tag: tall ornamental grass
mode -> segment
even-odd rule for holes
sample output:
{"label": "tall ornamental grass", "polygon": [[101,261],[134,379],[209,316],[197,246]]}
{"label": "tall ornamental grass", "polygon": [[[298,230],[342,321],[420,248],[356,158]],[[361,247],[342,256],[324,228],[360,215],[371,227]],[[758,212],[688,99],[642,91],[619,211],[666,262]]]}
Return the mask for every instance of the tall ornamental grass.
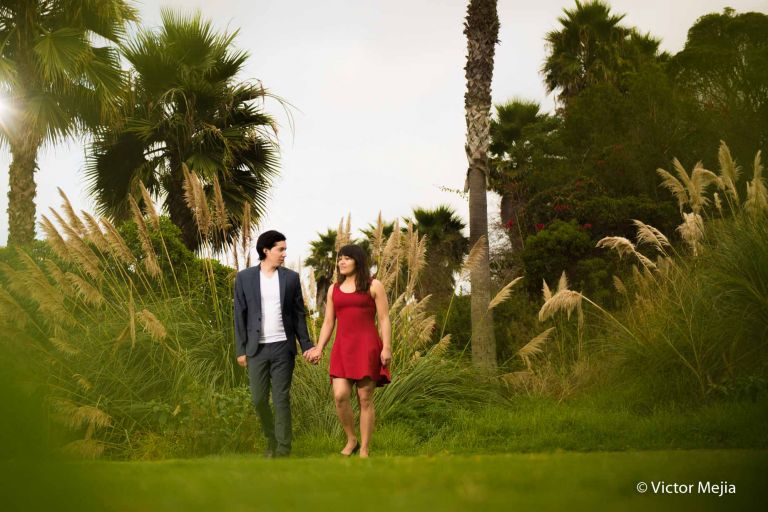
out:
{"label": "tall ornamental grass", "polygon": [[[689,174],[675,158],[675,174],[659,168],[662,184],[677,198],[682,220],[677,230],[679,243],[647,224],[635,219],[636,240],[613,236],[603,238],[596,244],[633,263],[630,276],[614,276],[614,285],[621,298],[619,311],[609,312],[578,291],[570,290],[564,273],[555,289],[543,282],[543,301],[538,320],[547,328],[519,351],[527,369],[502,376],[511,389],[532,394],[553,394],[562,399],[599,372],[611,372],[610,386],[623,380],[651,395],[654,400],[695,401],[716,396],[752,396],[768,387],[768,200],[760,152],[754,158],[751,181],[740,182],[741,169],[732,158],[725,143],[721,143],[719,154],[720,169],[717,174],[697,164]],[[598,328],[585,337],[585,319],[592,320]],[[557,373],[566,378],[552,378]]]}
{"label": "tall ornamental grass", "polygon": [[[232,287],[236,270],[215,261],[211,240],[221,237],[234,240],[227,250],[236,267],[250,265],[251,233],[248,206],[243,212],[242,230],[233,236],[218,186],[207,192],[193,172],[185,169],[186,200],[200,228],[200,258],[180,256],[178,229],[157,213],[147,190],[140,186],[139,201],[131,199],[132,221],[119,226],[85,212],[75,213],[64,194],[61,212],[54,210],[41,221],[47,240],[31,249],[7,249],[0,263],[0,329],[28,377],[26,387],[44,398],[51,420],[67,428],[66,451],[80,456],[97,457],[149,458],[253,450],[262,442],[248,390],[246,372],[234,363]],[[414,291],[424,260],[425,240],[409,226],[402,233],[399,226],[385,240],[381,218],[372,241],[377,275],[389,292],[393,330],[393,383],[375,394],[379,422],[395,421],[398,417],[421,418],[432,408],[458,404],[465,406],[496,400],[491,383],[476,378],[463,362],[445,357],[450,335],[432,343],[435,319],[426,313],[427,297],[417,301]],[[299,359],[294,377],[293,406],[296,432],[334,436],[340,432],[331,396],[326,360],[314,367]],[[349,239],[349,220],[339,239],[340,245]]]}
{"label": "tall ornamental grass", "polygon": [[[374,398],[378,423],[383,424],[400,421],[429,421],[433,412],[456,407],[468,407],[499,401],[493,382],[475,374],[468,363],[461,358],[449,357],[450,334],[446,334],[434,342],[434,334],[437,328],[434,316],[428,313],[429,295],[418,301],[414,292],[421,271],[425,263],[426,238],[415,231],[410,223],[402,230],[397,220],[389,237],[383,237],[384,223],[380,215],[371,239],[372,261],[375,277],[381,281],[387,291],[392,325],[393,359],[391,365],[392,383],[375,391]],[[329,356],[331,345],[319,366],[297,365],[292,386],[292,406],[300,432],[340,437],[343,433],[335,412],[328,371]],[[336,246],[336,251],[351,240],[350,218],[340,223]],[[464,267],[465,272],[479,260],[479,244],[470,254]],[[491,307],[506,299],[509,292],[502,290]],[[312,289],[304,291],[305,300],[316,296]],[[311,312],[315,305],[308,302],[308,308]],[[321,320],[313,310],[312,316]]]}
{"label": "tall ornamental grass", "polygon": [[66,450],[93,458],[107,452],[128,457],[148,432],[156,431],[181,412],[181,405],[192,390],[223,391],[243,382],[231,363],[233,354],[229,292],[220,290],[220,283],[231,279],[231,271],[215,262],[191,258],[175,269],[168,248],[174,227],[155,213],[149,202],[144,215],[132,201],[140,246],[132,250],[125,236],[108,219],[97,219],[85,212],[77,215],[64,195],[63,214],[54,210],[41,221],[48,240],[35,250],[18,248],[0,264],[0,328],[22,363],[28,366],[29,386],[35,386],[45,398],[51,418],[72,431]]}
{"label": "tall ornamental grass", "polygon": [[[626,283],[616,278],[617,289],[625,296],[625,306],[607,333],[604,347],[619,356],[625,374],[640,375],[659,398],[696,400],[711,396],[734,396],[752,392],[754,386],[767,388],[768,356],[768,202],[760,151],[756,155],[752,167],[752,179],[745,182],[746,195],[742,199],[741,169],[731,157],[727,145],[722,142],[719,151],[719,170],[717,175],[697,164],[689,176],[675,159],[676,177],[660,168],[663,183],[678,199],[682,221],[677,231],[684,246],[675,248],[659,230],[637,221],[637,244],[617,237],[606,237],[597,244],[637,260],[632,279]],[[641,245],[650,248],[651,257],[642,254]],[[710,197],[708,187],[714,188]]]}

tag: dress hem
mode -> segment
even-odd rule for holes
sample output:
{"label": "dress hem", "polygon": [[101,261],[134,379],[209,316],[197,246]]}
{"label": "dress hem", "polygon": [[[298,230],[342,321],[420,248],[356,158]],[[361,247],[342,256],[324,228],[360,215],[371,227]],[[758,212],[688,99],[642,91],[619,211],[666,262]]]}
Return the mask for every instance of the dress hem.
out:
{"label": "dress hem", "polygon": [[332,384],[332,379],[337,378],[341,378],[357,382],[365,378],[369,378],[376,383],[376,387],[382,387],[386,385],[391,383],[391,379],[382,374],[378,379],[374,379],[371,375],[364,375],[358,378],[329,374],[330,379]]}

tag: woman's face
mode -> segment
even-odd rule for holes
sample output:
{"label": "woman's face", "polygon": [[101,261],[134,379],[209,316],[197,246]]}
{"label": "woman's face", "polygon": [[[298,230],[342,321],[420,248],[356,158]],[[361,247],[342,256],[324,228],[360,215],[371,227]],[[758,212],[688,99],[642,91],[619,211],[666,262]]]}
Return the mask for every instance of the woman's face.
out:
{"label": "woman's face", "polygon": [[339,267],[339,271],[341,275],[348,276],[354,274],[355,270],[355,260],[347,255],[342,255],[338,257],[337,263]]}

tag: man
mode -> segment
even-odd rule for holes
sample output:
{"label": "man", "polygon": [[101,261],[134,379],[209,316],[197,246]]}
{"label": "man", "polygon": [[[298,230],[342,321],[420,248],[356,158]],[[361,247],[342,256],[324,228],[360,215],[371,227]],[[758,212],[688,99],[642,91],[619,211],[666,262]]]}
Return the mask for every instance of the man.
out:
{"label": "man", "polygon": [[[319,359],[312,349],[313,345],[309,338],[299,274],[282,266],[286,256],[286,237],[282,234],[273,230],[260,234],[256,245],[260,261],[259,265],[238,272],[235,280],[234,295],[235,338],[237,362],[248,369],[250,387],[255,408],[260,418],[263,432],[267,440],[266,457],[287,457],[291,452],[291,438],[290,388],[295,362],[297,337],[306,361],[316,364]],[[273,416],[269,403],[270,387],[275,411]]]}

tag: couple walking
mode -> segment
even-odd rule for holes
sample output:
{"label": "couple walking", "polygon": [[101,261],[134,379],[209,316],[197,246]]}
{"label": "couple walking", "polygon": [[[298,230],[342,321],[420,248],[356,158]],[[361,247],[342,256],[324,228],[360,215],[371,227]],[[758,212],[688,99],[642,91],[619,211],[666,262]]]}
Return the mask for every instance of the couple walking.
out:
{"label": "couple walking", "polygon": [[[380,281],[371,278],[365,251],[355,244],[347,245],[339,250],[337,264],[338,280],[328,291],[325,314],[317,345],[313,346],[309,338],[299,274],[282,266],[286,256],[286,237],[277,231],[267,231],[259,236],[256,246],[260,261],[259,265],[237,272],[234,289],[235,344],[238,364],[247,368],[253,401],[267,441],[266,457],[289,456],[291,447],[290,389],[297,351],[295,342],[298,338],[304,360],[317,365],[336,325],[336,336],[331,353],[329,371],[337,415],[347,436],[347,442],[340,454],[347,456],[359,452],[360,457],[367,457],[375,420],[373,398],[374,388],[390,383],[391,331],[386,293]],[[356,434],[351,399],[353,388],[356,388],[360,411],[360,439]],[[274,406],[274,415],[269,403],[270,389]],[[379,323],[380,337],[375,322],[377,317]]]}

